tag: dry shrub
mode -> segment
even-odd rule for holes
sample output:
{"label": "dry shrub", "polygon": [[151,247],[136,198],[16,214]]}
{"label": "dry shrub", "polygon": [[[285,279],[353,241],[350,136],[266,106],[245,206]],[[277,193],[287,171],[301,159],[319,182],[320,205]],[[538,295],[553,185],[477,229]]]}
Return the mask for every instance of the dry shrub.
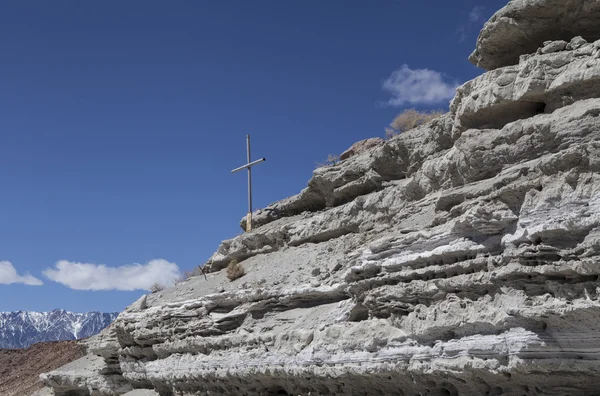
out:
{"label": "dry shrub", "polygon": [[418,111],[414,109],[408,109],[399,114],[398,114],[386,129],[386,137],[389,138],[401,133],[425,124],[446,113],[442,110],[422,111]]}
{"label": "dry shrub", "polygon": [[233,281],[245,275],[245,269],[236,261],[238,260],[232,260],[227,267],[226,271],[226,275],[229,280]]}
{"label": "dry shrub", "polygon": [[317,162],[316,165],[317,167],[321,167],[330,166],[337,164],[340,160],[340,159],[339,155],[331,154],[329,154],[326,160],[322,162]]}
{"label": "dry shrub", "polygon": [[180,283],[184,282],[190,278],[198,275],[195,275],[193,270],[191,271],[186,271],[181,274],[178,278],[173,281],[174,285],[180,284]]}
{"label": "dry shrub", "polygon": [[164,288],[165,287],[157,283],[155,283],[151,285],[150,288],[151,293],[155,293],[163,290]]}
{"label": "dry shrub", "polygon": [[190,271],[186,271],[181,274],[179,278],[177,278],[174,282],[174,284],[178,284],[184,282],[190,278],[203,275],[206,280],[207,276],[203,268],[204,267],[198,266],[197,267]]}

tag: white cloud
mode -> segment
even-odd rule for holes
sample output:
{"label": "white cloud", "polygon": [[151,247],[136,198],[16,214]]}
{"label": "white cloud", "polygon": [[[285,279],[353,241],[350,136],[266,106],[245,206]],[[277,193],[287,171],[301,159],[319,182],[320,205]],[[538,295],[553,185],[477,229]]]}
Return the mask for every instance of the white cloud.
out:
{"label": "white cloud", "polygon": [[23,283],[21,284],[36,286],[43,285],[43,282],[35,277],[27,273],[24,275],[19,275],[11,262],[7,261],[0,261],[0,284],[4,284]]}
{"label": "white cloud", "polygon": [[475,6],[469,13],[467,21],[457,27],[458,41],[461,43],[465,41],[473,31],[475,26],[480,27],[485,21],[484,11],[487,9],[483,6]]}
{"label": "white cloud", "polygon": [[179,277],[180,273],[178,266],[174,263],[161,259],[150,260],[147,264],[134,264],[115,267],[109,267],[103,264],[80,263],[63,260],[57,262],[54,268],[48,268],[43,272],[45,276],[54,281],[76,290],[119,290],[123,291],[142,290],[147,290],[155,283],[165,286],[171,285]]}
{"label": "white cloud", "polygon": [[402,106],[406,104],[424,104],[428,105],[443,102],[452,99],[458,86],[456,83],[446,81],[441,73],[433,70],[425,69],[411,69],[405,64],[399,69],[393,72],[390,77],[384,80],[382,88],[393,96],[385,103],[391,106]]}
{"label": "white cloud", "polygon": [[473,24],[476,23],[482,22],[484,21],[483,12],[486,8],[482,6],[476,6],[470,11],[469,16],[469,22]]}

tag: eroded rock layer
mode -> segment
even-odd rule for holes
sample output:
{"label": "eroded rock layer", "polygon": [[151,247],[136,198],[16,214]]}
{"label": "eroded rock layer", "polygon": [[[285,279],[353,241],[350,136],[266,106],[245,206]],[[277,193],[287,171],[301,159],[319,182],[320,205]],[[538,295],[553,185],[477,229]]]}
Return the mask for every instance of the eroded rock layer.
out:
{"label": "eroded rock layer", "polygon": [[[597,395],[596,376],[600,374],[600,105],[597,45],[577,37],[568,42],[541,42],[518,62],[485,74],[459,88],[449,113],[428,124],[354,153],[336,165],[317,169],[304,192],[254,213],[257,228],[223,243],[207,264],[208,276],[191,278],[175,287],[143,297],[121,314],[113,326],[90,344],[91,356],[77,368],[47,373],[42,377],[59,395],[117,395],[141,388],[167,395]],[[235,258],[245,269],[246,275],[230,283],[223,268]],[[534,2],[546,7],[560,7],[550,0]],[[507,5],[512,11],[527,2],[519,1]]]}
{"label": "eroded rock layer", "polygon": [[546,41],[562,40],[567,42],[576,36],[581,36],[590,41],[600,40],[600,27],[598,23],[600,16],[600,3],[596,0],[512,0],[486,23],[478,38],[476,48],[470,57],[471,62],[480,67],[489,70],[519,63],[519,55],[532,53]]}

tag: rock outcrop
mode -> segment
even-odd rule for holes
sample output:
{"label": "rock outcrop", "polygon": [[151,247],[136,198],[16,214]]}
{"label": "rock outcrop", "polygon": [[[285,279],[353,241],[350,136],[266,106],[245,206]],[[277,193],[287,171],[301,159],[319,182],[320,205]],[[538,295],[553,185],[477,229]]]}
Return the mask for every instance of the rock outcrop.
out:
{"label": "rock outcrop", "polygon": [[520,119],[526,119],[541,113],[550,113],[557,109],[584,99],[597,97],[600,90],[600,40],[590,44],[577,35],[570,43],[562,41],[546,42],[537,55],[523,55],[519,64],[505,67],[489,72],[465,84],[459,88],[450,108],[456,116],[455,122],[458,130],[490,128],[501,128],[508,123]]}
{"label": "rock outcrop", "polygon": [[366,151],[373,148],[384,144],[384,140],[380,138],[370,138],[355,143],[348,149],[341,154],[339,158],[342,161]]}
{"label": "rock outcrop", "polygon": [[520,55],[534,53],[544,42],[560,40],[569,41],[574,37],[581,36],[591,43],[600,39],[600,27],[597,22],[600,18],[600,3],[595,0],[513,0],[495,14],[485,25],[478,38],[476,48],[470,57],[472,63],[487,70],[517,64]]}
{"label": "rock outcrop", "polygon": [[[170,289],[145,296],[122,313],[112,327],[93,341],[92,354],[70,368],[43,374],[43,381],[54,388],[57,395],[118,395],[142,389],[168,395],[596,395],[595,377],[600,373],[600,93],[598,82],[598,47],[588,22],[568,19],[557,29],[570,34],[548,37],[536,31],[524,39],[516,33],[510,37],[505,52],[527,54],[515,60],[502,58],[497,36],[509,17],[519,22],[517,28],[542,24],[531,17],[531,6],[561,16],[583,8],[566,8],[568,1],[512,1],[487,24],[477,46],[481,59],[497,54],[493,70],[459,88],[448,114],[335,164],[315,171],[304,192],[254,213],[257,225],[253,230],[223,243],[207,263],[208,277],[194,277]],[[246,269],[246,275],[230,283],[223,268],[234,259]],[[599,22],[600,16],[590,11],[587,15]],[[588,9],[593,2],[579,1]]]}

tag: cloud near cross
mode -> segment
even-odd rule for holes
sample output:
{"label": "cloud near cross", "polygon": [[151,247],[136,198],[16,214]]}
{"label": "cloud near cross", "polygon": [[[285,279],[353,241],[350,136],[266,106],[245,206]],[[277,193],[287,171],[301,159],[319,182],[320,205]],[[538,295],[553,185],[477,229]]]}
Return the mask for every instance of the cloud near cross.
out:
{"label": "cloud near cross", "polygon": [[83,263],[64,260],[58,261],[54,266],[43,271],[44,276],[53,281],[75,290],[117,290],[121,291],[148,290],[155,284],[165,286],[172,285],[174,281],[180,277],[180,270],[176,264],[163,259],[153,259],[142,265],[138,263],[114,267],[110,267],[103,264]]}
{"label": "cloud near cross", "polygon": [[402,67],[396,70],[387,78],[383,82],[382,89],[391,94],[391,98],[386,101],[384,105],[395,107],[407,105],[430,105],[448,101],[454,97],[458,83],[448,80],[442,73],[428,69],[412,69],[405,63]]}

